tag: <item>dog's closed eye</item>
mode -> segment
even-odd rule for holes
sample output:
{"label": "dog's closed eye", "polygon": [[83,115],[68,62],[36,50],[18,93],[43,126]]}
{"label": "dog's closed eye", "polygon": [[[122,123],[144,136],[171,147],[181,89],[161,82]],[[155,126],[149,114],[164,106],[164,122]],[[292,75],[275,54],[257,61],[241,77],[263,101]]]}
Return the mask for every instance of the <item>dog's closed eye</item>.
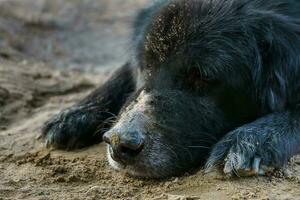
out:
{"label": "dog's closed eye", "polygon": [[206,88],[215,86],[219,84],[219,81],[213,78],[202,74],[198,68],[190,68],[185,74],[184,78],[184,82],[191,88],[195,90],[203,89]]}

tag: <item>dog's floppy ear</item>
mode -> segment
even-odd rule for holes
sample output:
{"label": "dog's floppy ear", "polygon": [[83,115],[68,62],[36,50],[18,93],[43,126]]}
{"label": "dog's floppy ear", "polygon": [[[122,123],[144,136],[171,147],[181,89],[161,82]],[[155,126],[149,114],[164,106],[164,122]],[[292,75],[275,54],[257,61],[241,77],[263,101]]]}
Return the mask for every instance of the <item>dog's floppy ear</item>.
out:
{"label": "dog's floppy ear", "polygon": [[299,17],[294,19],[288,17],[271,11],[256,11],[255,16],[255,21],[252,26],[257,45],[257,52],[255,66],[252,70],[252,74],[256,90],[256,96],[266,111],[269,112],[280,111],[286,107],[292,100],[291,94],[299,87],[300,79],[299,75],[300,67],[300,21]]}

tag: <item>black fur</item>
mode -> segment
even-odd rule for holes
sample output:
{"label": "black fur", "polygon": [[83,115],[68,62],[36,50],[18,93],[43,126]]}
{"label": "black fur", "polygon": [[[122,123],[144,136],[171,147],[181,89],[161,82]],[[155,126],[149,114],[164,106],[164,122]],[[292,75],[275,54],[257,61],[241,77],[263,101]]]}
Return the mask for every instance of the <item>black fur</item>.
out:
{"label": "black fur", "polygon": [[[150,129],[142,131],[147,140],[143,150],[128,167],[131,174],[142,175],[156,177],[173,175],[201,165],[207,158],[207,168],[220,164],[225,164],[225,172],[230,173],[253,168],[253,162],[259,160],[260,166],[280,167],[287,163],[290,157],[300,152],[300,4],[298,0],[161,0],[142,10],[134,23],[133,44],[134,56],[129,65],[120,71],[104,85],[80,103],[65,111],[48,122],[43,130],[43,134],[48,143],[59,148],[74,148],[89,145],[100,140],[101,134],[95,134],[97,127],[103,126],[103,121],[113,115],[107,113],[117,115],[123,105],[125,106],[112,128],[113,132],[118,127],[129,127],[130,121],[122,118],[133,109],[135,103],[139,104],[139,99],[135,97],[145,93],[151,96]],[[125,104],[126,98],[136,89],[135,96]],[[152,159],[153,155],[158,155],[155,163]],[[140,80],[143,84],[134,84]]]}

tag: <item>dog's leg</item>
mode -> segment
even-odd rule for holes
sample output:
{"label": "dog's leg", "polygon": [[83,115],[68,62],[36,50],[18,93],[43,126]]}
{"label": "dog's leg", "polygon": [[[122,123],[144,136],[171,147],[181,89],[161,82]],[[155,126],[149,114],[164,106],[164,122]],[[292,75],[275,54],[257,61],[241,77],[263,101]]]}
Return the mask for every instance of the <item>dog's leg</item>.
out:
{"label": "dog's leg", "polygon": [[116,116],[128,97],[135,89],[135,79],[134,71],[129,64],[125,64],[122,68],[118,69],[106,83],[98,88],[76,105],[66,109],[53,117],[47,122],[45,124],[42,130],[42,136],[47,146],[52,146],[61,149],[71,149],[84,147],[101,142],[103,133],[108,129],[111,123]]}
{"label": "dog's leg", "polygon": [[224,172],[227,174],[235,174],[239,176],[264,175],[276,168],[279,168],[286,164],[293,155],[300,153],[300,113],[298,108],[297,110],[271,114],[236,129],[229,133],[215,145],[207,162],[206,169],[211,169],[212,167],[220,164],[224,164]]}

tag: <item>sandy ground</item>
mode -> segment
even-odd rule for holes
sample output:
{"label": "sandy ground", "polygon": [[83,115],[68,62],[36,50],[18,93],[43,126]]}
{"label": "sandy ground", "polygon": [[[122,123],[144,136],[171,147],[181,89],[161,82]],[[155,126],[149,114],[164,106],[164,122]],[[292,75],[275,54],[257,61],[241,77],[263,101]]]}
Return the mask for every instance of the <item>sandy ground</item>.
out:
{"label": "sandy ground", "polygon": [[269,177],[256,177],[244,179],[227,178],[218,172],[204,174],[202,170],[179,177],[175,177],[163,180],[142,180],[129,177],[124,174],[114,171],[109,167],[105,157],[105,146],[101,144],[85,149],[69,152],[45,149],[40,141],[36,139],[39,135],[42,124],[53,114],[77,101],[98,85],[102,83],[115,67],[124,62],[128,56],[127,52],[128,36],[130,32],[129,24],[136,10],[143,5],[144,1],[100,0],[42,0],[38,1],[30,0],[8,1],[0,1],[0,199],[168,199],[172,200],[195,199],[215,200],[220,199],[300,199],[300,157],[293,159],[287,168]]}

